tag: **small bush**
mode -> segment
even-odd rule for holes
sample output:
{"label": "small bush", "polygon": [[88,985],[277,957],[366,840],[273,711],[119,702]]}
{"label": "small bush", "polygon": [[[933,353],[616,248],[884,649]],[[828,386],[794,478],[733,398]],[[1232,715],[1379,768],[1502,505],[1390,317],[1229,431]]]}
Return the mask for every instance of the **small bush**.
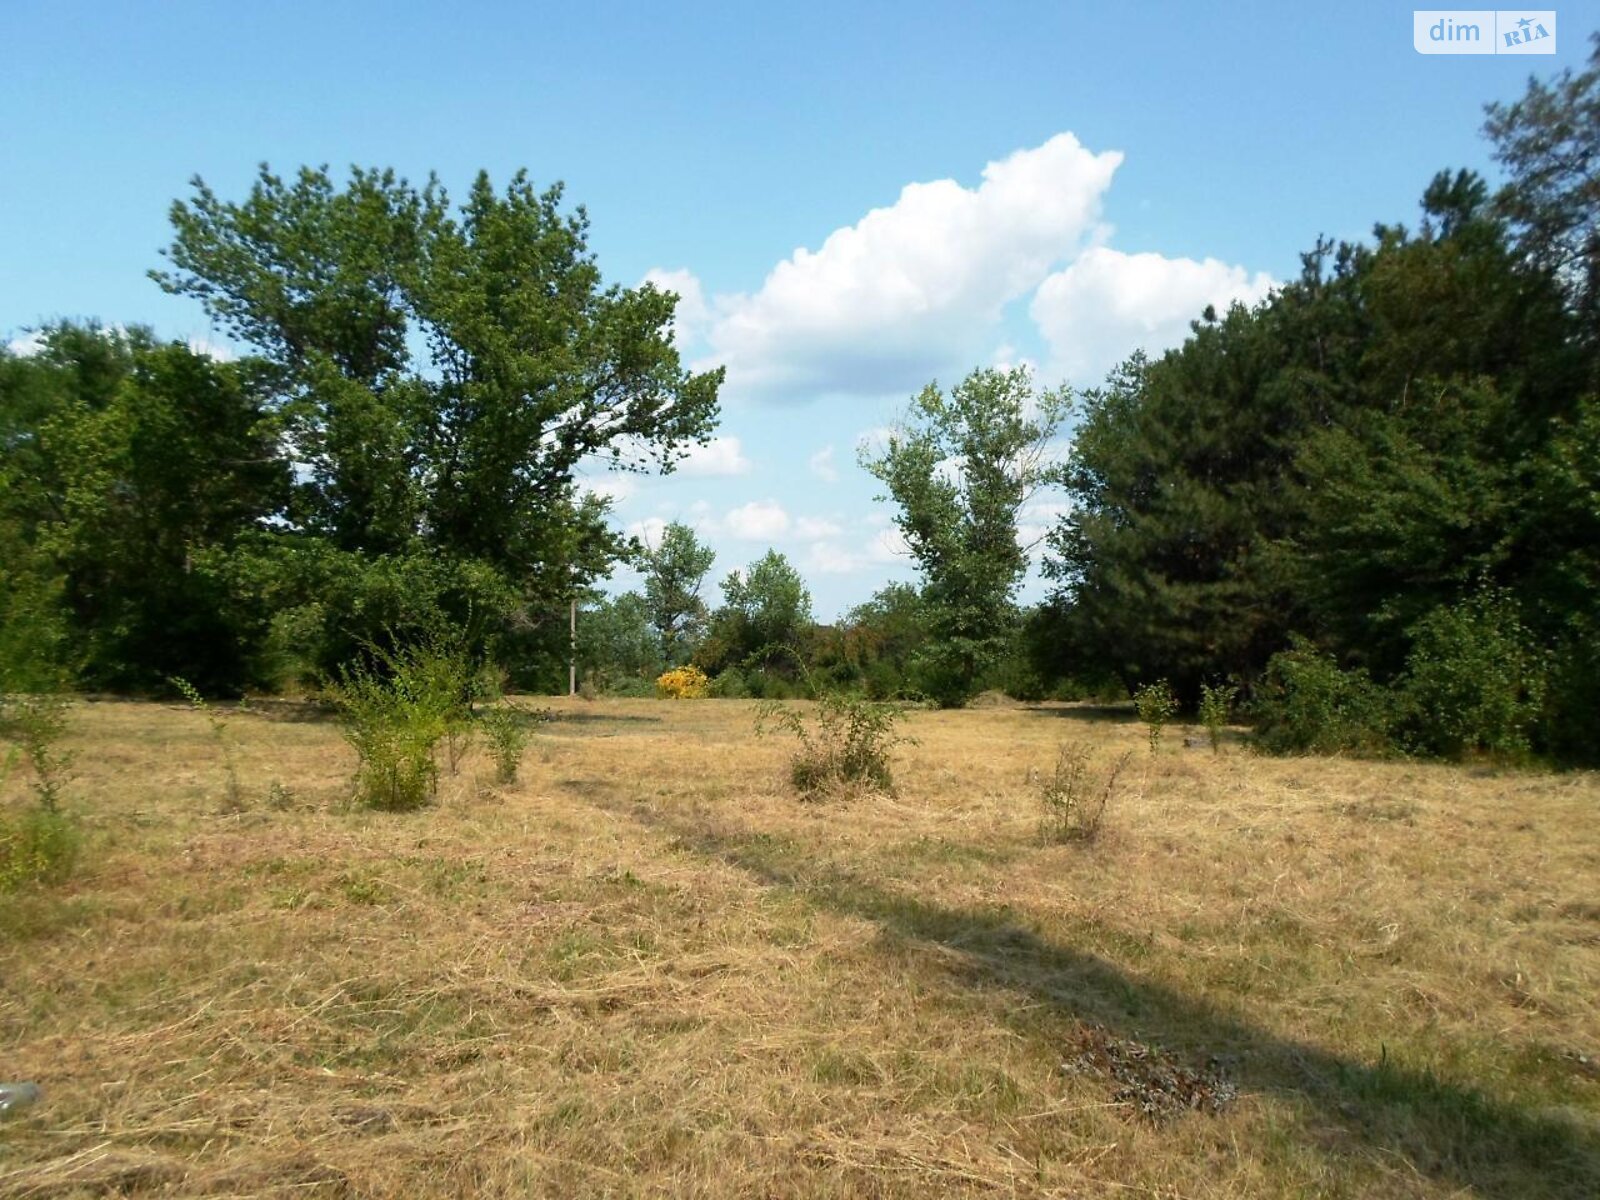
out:
{"label": "small bush", "polygon": [[59,745],[65,731],[71,701],[53,692],[0,697],[0,731],[14,741],[21,756],[32,768],[34,789],[43,809],[56,812],[69,775],[73,754]]}
{"label": "small bush", "polygon": [[437,791],[436,746],[466,720],[473,676],[466,655],[452,638],[435,636],[394,651],[374,650],[371,659],[346,666],[325,693],[339,710],[343,735],[359,756],[354,798],[367,807],[395,811],[414,809],[426,804]]}
{"label": "small bush", "polygon": [[656,691],[660,697],[675,700],[705,698],[709,691],[709,680],[703,671],[694,666],[685,666],[668,670],[656,679]]}
{"label": "small bush", "polygon": [[709,695],[714,698],[725,699],[743,699],[749,697],[750,693],[744,674],[736,667],[727,667],[710,682]]}
{"label": "small bush", "polygon": [[34,805],[14,819],[0,818],[0,892],[10,892],[31,883],[58,883],[70,876],[78,860],[81,847],[81,834],[76,821],[58,808],[48,808]]}
{"label": "small bush", "polygon": [[1220,751],[1223,728],[1229,723],[1233,705],[1238,693],[1238,688],[1233,686],[1202,684],[1198,716],[1207,731],[1214,754]]}
{"label": "small bush", "polygon": [[1041,835],[1046,842],[1091,841],[1098,835],[1107,807],[1117,787],[1119,779],[1132,757],[1131,753],[1125,752],[1114,761],[1105,775],[1097,780],[1091,769],[1092,749],[1086,744],[1068,744],[1060,746],[1053,774],[1042,782],[1040,798],[1044,812],[1041,821]]}
{"label": "small bush", "polygon": [[496,781],[503,784],[515,783],[523,755],[534,724],[549,718],[549,710],[528,710],[509,702],[502,702],[482,709],[478,718],[489,753],[496,766]]}
{"label": "small bush", "polygon": [[1265,679],[1253,706],[1259,742],[1269,752],[1283,754],[1306,753],[1333,754],[1341,753],[1382,754],[1392,749],[1393,704],[1387,693],[1362,670],[1342,671],[1333,657],[1323,653],[1305,638],[1295,637],[1291,649],[1276,654],[1269,661]]}
{"label": "small bush", "polygon": [[898,707],[837,694],[826,694],[817,701],[809,723],[805,714],[772,701],[763,705],[757,717],[756,730],[761,736],[778,730],[796,735],[801,745],[791,763],[790,780],[798,792],[807,799],[871,791],[893,794],[890,754],[895,746],[911,740],[894,731],[903,714]]}
{"label": "small bush", "polygon": [[4,784],[20,760],[31,766],[37,803],[10,817],[0,815],[0,892],[9,892],[31,883],[58,883],[70,875],[78,860],[82,840],[77,822],[60,806],[73,756],[58,745],[65,732],[69,703],[65,698],[52,694],[0,697],[0,730],[16,743],[0,763],[0,785]]}
{"label": "small bush", "polygon": [[1544,659],[1531,650],[1532,638],[1521,622],[1514,603],[1502,593],[1487,591],[1455,605],[1436,609],[1413,628],[1413,643],[1402,688],[1407,705],[1407,730],[1411,741],[1422,751],[1451,758],[1476,752],[1513,760],[1525,758],[1530,751],[1530,733],[1542,713],[1545,688]]}
{"label": "small bush", "polygon": [[1157,752],[1165,727],[1177,711],[1177,701],[1167,681],[1163,679],[1136,689],[1133,697],[1136,710],[1141,721],[1147,726],[1149,745],[1152,753]]}
{"label": "small bush", "polygon": [[170,677],[169,681],[185,699],[193,710],[205,718],[223,764],[225,779],[224,805],[230,812],[245,808],[237,768],[237,747],[228,725],[228,718],[208,703],[198,689],[182,677]]}

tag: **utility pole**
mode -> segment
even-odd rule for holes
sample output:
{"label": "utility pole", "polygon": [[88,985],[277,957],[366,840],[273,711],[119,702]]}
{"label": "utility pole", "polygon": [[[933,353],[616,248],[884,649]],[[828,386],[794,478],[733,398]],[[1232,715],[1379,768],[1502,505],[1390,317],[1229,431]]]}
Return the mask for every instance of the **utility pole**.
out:
{"label": "utility pole", "polygon": [[570,605],[569,626],[570,633],[569,648],[570,652],[569,665],[569,696],[577,695],[576,684],[576,657],[577,653],[576,630],[576,598],[573,598]]}

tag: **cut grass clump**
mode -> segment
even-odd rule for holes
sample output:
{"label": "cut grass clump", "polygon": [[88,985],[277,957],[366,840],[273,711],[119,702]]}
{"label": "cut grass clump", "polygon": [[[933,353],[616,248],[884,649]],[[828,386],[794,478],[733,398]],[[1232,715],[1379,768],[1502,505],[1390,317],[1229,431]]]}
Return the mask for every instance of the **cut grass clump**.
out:
{"label": "cut grass clump", "polygon": [[1064,1073],[1102,1077],[1116,1084],[1111,1099],[1129,1114],[1159,1124],[1192,1113],[1219,1114],[1238,1098],[1237,1088],[1214,1062],[1198,1068],[1184,1064],[1168,1051],[1132,1038],[1118,1038],[1099,1026],[1083,1025],[1077,1032],[1074,1055],[1061,1064]]}

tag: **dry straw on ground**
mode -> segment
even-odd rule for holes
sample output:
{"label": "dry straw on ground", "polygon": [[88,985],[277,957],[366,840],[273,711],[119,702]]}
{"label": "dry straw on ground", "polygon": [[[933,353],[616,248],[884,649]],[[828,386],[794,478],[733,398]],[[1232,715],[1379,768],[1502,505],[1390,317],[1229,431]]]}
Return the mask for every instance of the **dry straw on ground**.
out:
{"label": "dry straw on ground", "polygon": [[[244,807],[233,810],[203,717],[177,707],[96,702],[76,713],[74,803],[90,827],[85,872],[67,887],[0,900],[0,1077],[38,1080],[45,1100],[0,1127],[0,1196],[824,1196],[1499,1197],[1600,1195],[1600,783],[1595,777],[1188,751],[1173,737],[1152,757],[1137,723],[1079,708],[916,713],[896,763],[896,797],[805,806],[786,790],[785,745],[752,737],[752,704],[573,701],[534,737],[518,784],[496,789],[489,761],[470,757],[430,810],[371,814],[345,805],[351,761],[334,728],[309,710],[272,704],[235,722]],[[1046,845],[1028,770],[1048,770],[1063,740],[1090,741],[1103,762],[1137,750],[1095,843]]]}

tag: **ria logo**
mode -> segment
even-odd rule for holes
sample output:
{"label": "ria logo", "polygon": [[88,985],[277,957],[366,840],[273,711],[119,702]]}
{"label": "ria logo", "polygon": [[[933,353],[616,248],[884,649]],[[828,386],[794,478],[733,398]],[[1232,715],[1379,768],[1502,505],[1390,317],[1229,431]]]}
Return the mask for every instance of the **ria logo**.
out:
{"label": "ria logo", "polygon": [[1416,51],[1422,54],[1554,54],[1556,46],[1556,12],[1552,10],[1414,10],[1413,38]]}
{"label": "ria logo", "polygon": [[1517,27],[1504,32],[1502,36],[1505,45],[1509,47],[1525,47],[1538,40],[1550,39],[1553,53],[1554,39],[1544,24],[1529,16],[1523,16],[1516,23]]}

